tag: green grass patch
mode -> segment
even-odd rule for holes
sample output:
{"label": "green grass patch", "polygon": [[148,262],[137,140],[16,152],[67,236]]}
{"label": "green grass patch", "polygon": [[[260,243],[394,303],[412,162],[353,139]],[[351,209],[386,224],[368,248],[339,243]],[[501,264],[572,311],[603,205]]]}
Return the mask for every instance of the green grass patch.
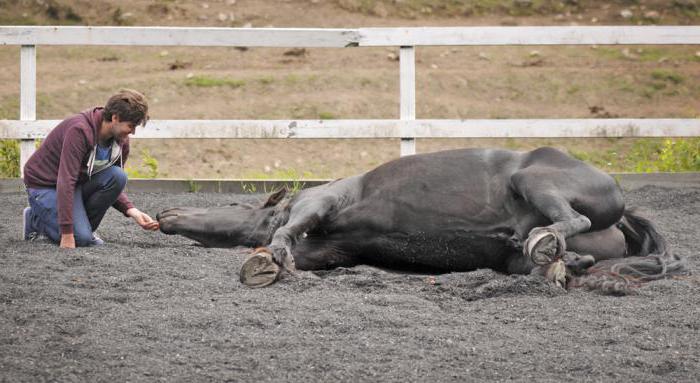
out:
{"label": "green grass patch", "polygon": [[20,149],[19,140],[0,140],[0,177],[5,178],[18,178],[20,175],[20,170],[19,166],[20,162]]}
{"label": "green grass patch", "polygon": [[148,150],[141,150],[141,164],[138,168],[126,167],[125,170],[129,178],[143,178],[148,179],[157,178],[159,174],[159,164],[157,159],[150,154]]}
{"label": "green grass patch", "polygon": [[664,81],[669,82],[675,84],[681,84],[684,80],[683,76],[677,73],[670,70],[662,69],[658,69],[651,72],[652,79]]}
{"label": "green grass patch", "polygon": [[688,138],[684,139],[650,139],[637,141],[630,152],[629,156],[630,164],[633,165],[633,171],[638,172],[675,172],[700,171],[700,138]]}
{"label": "green grass patch", "polygon": [[319,119],[324,120],[330,120],[338,118],[332,113],[330,112],[319,112]]}
{"label": "green grass patch", "polygon": [[195,87],[220,87],[227,86],[233,88],[237,88],[241,87],[245,85],[245,81],[243,80],[227,78],[220,78],[212,77],[204,75],[194,76],[185,80],[185,85]]}
{"label": "green grass patch", "polygon": [[[322,178],[308,171],[302,172],[296,169],[290,168],[283,168],[279,169],[275,169],[270,172],[265,172],[255,171],[244,173],[242,178],[254,180],[286,180],[291,182],[288,188],[290,192],[295,193],[301,190],[305,186],[304,179],[318,179]],[[244,192],[249,193],[268,193],[276,191],[274,190],[258,190],[254,183],[242,183],[241,186]]]}

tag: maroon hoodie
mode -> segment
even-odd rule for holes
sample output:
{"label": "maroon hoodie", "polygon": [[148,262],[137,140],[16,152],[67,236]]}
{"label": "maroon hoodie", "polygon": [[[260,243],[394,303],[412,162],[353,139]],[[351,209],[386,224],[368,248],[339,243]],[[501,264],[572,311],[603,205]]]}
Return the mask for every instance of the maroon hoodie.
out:
{"label": "maroon hoodie", "polygon": [[[73,201],[76,185],[84,183],[88,180],[87,165],[90,154],[97,142],[98,130],[101,127],[103,108],[97,107],[68,118],[63,121],[50,132],[39,148],[30,158],[24,168],[24,181],[27,188],[57,188],[57,201],[58,221],[62,235],[73,233]],[[123,191],[113,206],[125,215],[127,210],[134,207]],[[120,143],[122,154],[122,164],[126,162],[129,152],[129,142],[128,137]],[[120,166],[118,161],[114,166]]]}

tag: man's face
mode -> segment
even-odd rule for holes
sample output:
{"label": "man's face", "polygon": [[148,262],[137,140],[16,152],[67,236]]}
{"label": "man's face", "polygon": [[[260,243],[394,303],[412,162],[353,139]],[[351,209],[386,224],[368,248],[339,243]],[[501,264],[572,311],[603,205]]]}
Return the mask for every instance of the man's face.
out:
{"label": "man's face", "polygon": [[122,142],[126,139],[129,134],[135,134],[136,126],[131,122],[121,122],[118,116],[114,115],[112,117],[112,126],[111,131],[114,138],[118,142]]}

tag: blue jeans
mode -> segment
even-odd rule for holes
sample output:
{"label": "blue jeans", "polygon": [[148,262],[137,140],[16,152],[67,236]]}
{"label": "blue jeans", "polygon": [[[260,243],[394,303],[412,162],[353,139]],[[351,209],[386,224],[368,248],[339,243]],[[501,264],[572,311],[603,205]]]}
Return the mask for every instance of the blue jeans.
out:
{"label": "blue jeans", "polygon": [[[113,205],[126,185],[127,179],[126,173],[119,166],[112,166],[94,175],[85,183],[77,186],[74,194],[73,207],[73,227],[76,246],[89,246],[97,244],[93,237],[93,233],[98,227],[109,207]],[[60,243],[61,234],[58,222],[57,205],[57,193],[55,188],[42,188],[38,189],[28,188],[29,202],[31,208],[30,221],[32,228],[40,234],[44,235],[56,243]]]}

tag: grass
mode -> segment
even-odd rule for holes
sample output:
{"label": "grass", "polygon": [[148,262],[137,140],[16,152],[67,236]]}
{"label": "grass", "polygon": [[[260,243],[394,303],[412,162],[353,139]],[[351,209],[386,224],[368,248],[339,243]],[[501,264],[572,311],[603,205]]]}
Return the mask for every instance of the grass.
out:
{"label": "grass", "polygon": [[151,179],[159,177],[159,164],[157,159],[151,155],[148,150],[141,150],[141,165],[137,168],[127,166],[125,170],[129,178],[134,178]]}
{"label": "grass", "polygon": [[670,70],[662,69],[658,69],[651,72],[651,77],[656,80],[659,80],[676,84],[681,84],[684,80],[683,76],[677,73]]}
{"label": "grass", "polygon": [[20,149],[18,140],[0,140],[0,178],[16,178],[20,176],[19,161],[20,163]]}
{"label": "grass", "polygon": [[[288,187],[288,192],[295,193],[304,188],[305,184],[302,180],[307,179],[318,179],[323,178],[316,176],[310,172],[299,172],[298,170],[291,168],[285,168],[283,169],[275,169],[274,171],[267,173],[257,171],[246,173],[242,178],[254,180],[288,180],[292,182]],[[254,183],[242,183],[241,186],[242,190],[247,193],[255,193],[262,192],[266,193],[273,192],[276,190],[258,190]]]}
{"label": "grass", "polygon": [[185,79],[185,85],[189,86],[198,87],[208,88],[213,87],[220,87],[227,86],[233,88],[239,88],[245,86],[245,81],[243,80],[227,78],[219,78],[203,75],[195,76]]}
{"label": "grass", "polygon": [[319,112],[319,119],[324,120],[329,120],[338,118],[332,113],[330,112]]}

